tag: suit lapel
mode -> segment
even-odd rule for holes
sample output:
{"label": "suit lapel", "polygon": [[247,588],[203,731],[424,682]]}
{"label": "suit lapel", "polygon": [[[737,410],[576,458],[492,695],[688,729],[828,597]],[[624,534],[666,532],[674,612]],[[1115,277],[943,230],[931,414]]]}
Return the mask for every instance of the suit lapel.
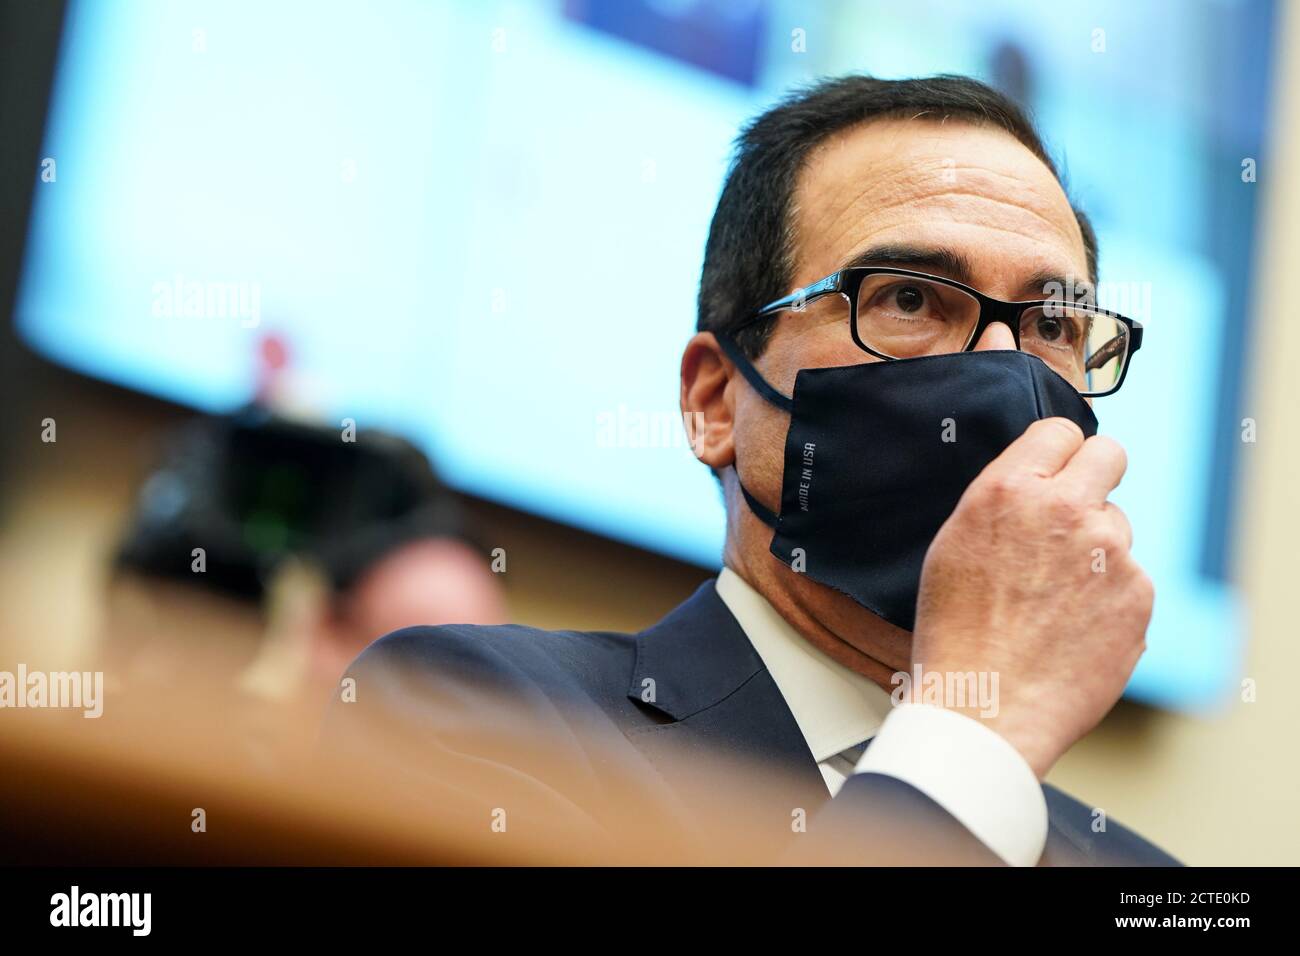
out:
{"label": "suit lapel", "polygon": [[767,669],[710,581],[702,585],[694,595],[655,625],[638,635],[636,659],[627,696],[667,720],[627,732],[629,740],[655,762],[667,779],[672,782],[671,758],[673,754],[703,755],[721,753],[772,768],[790,782],[781,789],[781,800],[811,810],[829,798],[822,776],[794,718]]}
{"label": "suit lapel", "polygon": [[[775,797],[783,804],[779,813],[800,805],[812,812],[830,799],[821,773],[785,700],[751,644],[709,580],[665,618],[637,636],[636,659],[626,696],[651,711],[662,721],[623,729],[629,741],[653,763],[671,787],[680,777],[673,764],[673,755],[704,756],[721,753],[780,771]],[[1093,864],[1088,837],[1066,824],[1069,818],[1062,803],[1070,800],[1051,787],[1044,787],[1049,809],[1049,833],[1040,866]]]}

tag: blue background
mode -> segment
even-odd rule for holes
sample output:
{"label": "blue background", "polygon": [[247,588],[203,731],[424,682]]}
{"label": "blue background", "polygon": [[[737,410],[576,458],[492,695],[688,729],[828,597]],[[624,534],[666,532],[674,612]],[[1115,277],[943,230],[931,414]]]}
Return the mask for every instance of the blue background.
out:
{"label": "blue background", "polygon": [[[704,239],[737,127],[792,84],[853,69],[887,77],[961,71],[997,84],[1030,105],[1101,239],[1101,280],[1143,290],[1138,300],[1108,302],[1146,324],[1146,341],[1121,394],[1096,403],[1102,428],[1129,447],[1131,468],[1115,499],[1133,519],[1136,554],[1158,585],[1155,618],[1130,694],[1164,706],[1208,707],[1236,683],[1244,621],[1229,584],[1240,384],[1249,343],[1246,292],[1255,207],[1239,164],[1263,151],[1271,3],[805,3],[641,0],[516,3],[133,3],[71,3],[44,153],[58,163],[55,183],[39,183],[16,321],[25,340],[60,364],[215,413],[251,399],[266,337],[288,343],[295,400],[321,419],[400,429],[426,449],[458,488],[706,566],[718,564],[724,517],[715,483],[686,447],[676,410],[679,353],[691,332]],[[261,321],[155,315],[156,286],[181,280],[257,283]]]}

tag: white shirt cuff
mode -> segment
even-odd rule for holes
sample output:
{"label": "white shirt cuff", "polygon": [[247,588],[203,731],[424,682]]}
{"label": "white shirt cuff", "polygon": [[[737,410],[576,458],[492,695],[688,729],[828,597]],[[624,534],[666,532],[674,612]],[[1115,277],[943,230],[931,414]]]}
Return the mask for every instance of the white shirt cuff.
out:
{"label": "white shirt cuff", "polygon": [[907,783],[931,798],[1007,864],[1022,866],[1036,865],[1044,849],[1049,821],[1042,786],[1025,760],[1005,738],[977,720],[957,712],[926,704],[902,703],[893,709],[857,764],[855,773],[880,773]]}

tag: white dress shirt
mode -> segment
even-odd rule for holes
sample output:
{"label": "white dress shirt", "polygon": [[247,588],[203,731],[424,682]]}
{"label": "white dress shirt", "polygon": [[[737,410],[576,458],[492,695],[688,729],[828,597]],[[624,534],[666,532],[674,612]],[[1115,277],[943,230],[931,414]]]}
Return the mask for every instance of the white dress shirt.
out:
{"label": "white dress shirt", "polygon": [[[801,637],[754,588],[725,566],[716,582],[717,593],[734,616],[768,670],[793,715],[833,797],[852,773],[878,773],[902,780],[934,800],[1001,859],[1012,865],[1035,865],[1041,855],[1047,835],[1047,808],[1040,783],[1019,752],[996,731],[958,712],[924,704],[894,704],[890,693],[869,679],[836,662]],[[859,758],[860,745],[870,737],[872,743]]]}

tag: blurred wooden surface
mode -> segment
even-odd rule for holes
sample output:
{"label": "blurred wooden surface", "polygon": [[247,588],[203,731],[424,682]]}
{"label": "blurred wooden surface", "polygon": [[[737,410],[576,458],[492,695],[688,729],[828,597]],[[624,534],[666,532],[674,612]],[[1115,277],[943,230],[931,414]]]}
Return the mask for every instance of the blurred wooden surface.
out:
{"label": "blurred wooden surface", "polygon": [[[566,775],[558,747],[527,736],[527,728],[505,716],[511,704],[501,701],[501,724],[470,738],[458,730],[456,746],[476,755],[526,749],[531,763],[546,766],[548,780],[569,780],[561,797],[518,772],[489,773],[477,780],[464,773],[459,752],[428,746],[426,737],[390,723],[364,724],[348,748],[320,735],[322,716],[334,693],[271,703],[237,693],[224,676],[237,669],[230,665],[193,671],[167,684],[121,688],[106,695],[100,718],[86,718],[78,710],[18,709],[0,716],[0,862],[38,864],[403,865],[426,864],[682,865],[782,863],[791,832],[789,814],[762,811],[766,789],[781,784],[760,768],[713,758],[704,763],[686,756],[686,790],[709,824],[692,831],[665,825],[663,809],[637,766],[612,785],[621,758],[594,745],[587,752],[602,766],[599,780],[588,773]],[[809,862],[857,863],[861,853],[839,843],[818,849]]]}

